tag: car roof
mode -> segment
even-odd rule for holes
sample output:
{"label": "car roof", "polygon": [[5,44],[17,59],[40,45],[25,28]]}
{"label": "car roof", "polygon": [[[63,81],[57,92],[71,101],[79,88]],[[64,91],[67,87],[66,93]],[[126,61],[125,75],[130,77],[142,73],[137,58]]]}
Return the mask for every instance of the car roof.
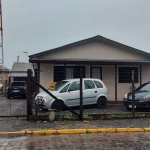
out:
{"label": "car roof", "polygon": [[[62,81],[79,81],[81,79],[79,78],[75,78],[73,79],[67,79]],[[90,78],[83,78],[83,80],[97,80],[102,81],[100,79]]]}
{"label": "car roof", "polygon": [[15,82],[26,82],[24,81],[12,81]]}

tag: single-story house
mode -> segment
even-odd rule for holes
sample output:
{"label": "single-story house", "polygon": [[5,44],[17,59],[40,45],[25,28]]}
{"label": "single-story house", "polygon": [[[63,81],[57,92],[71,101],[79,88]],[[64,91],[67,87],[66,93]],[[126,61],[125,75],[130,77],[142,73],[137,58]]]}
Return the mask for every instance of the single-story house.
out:
{"label": "single-story house", "polygon": [[32,63],[20,62],[14,62],[12,68],[9,73],[9,83],[11,83],[13,81],[26,81],[27,79],[27,70],[30,69],[33,71],[34,74],[33,64]]}
{"label": "single-story house", "polygon": [[83,68],[83,77],[92,78],[99,78],[104,82],[108,89],[109,97],[109,101],[114,102],[121,102],[124,96],[127,92],[131,91],[131,82],[132,76],[131,72],[134,70],[135,83],[135,87],[141,86],[141,84],[150,80],[150,54],[146,52],[125,45],[103,37],[98,35],[94,37],[83,40],[76,42],[60,47],[35,54],[29,56],[29,62],[34,64],[37,74],[37,81],[46,88],[49,86],[49,82],[52,81],[57,82],[64,79],[71,78],[80,78],[80,69]]}

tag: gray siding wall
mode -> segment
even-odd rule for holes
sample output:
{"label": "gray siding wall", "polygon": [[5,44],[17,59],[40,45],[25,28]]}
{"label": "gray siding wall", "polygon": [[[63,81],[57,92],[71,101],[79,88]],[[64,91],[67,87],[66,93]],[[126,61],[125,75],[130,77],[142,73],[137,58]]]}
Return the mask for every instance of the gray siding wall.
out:
{"label": "gray siding wall", "polygon": [[150,81],[150,66],[146,65],[148,66],[142,66],[141,71],[142,69],[142,83],[146,83],[144,82]]}
{"label": "gray siding wall", "polygon": [[[53,82],[53,65],[49,64],[40,64],[40,84],[46,88],[46,89],[49,88],[49,84],[52,80]],[[42,91],[41,88],[40,91]]]}
{"label": "gray siding wall", "polygon": [[65,49],[58,51],[54,51],[51,53],[38,57],[38,58],[43,59],[79,59],[85,59],[106,60],[150,60],[150,59],[148,56],[144,56],[129,50],[105,43],[99,42],[93,42],[85,44],[84,44],[77,46],[73,46],[75,47]]}

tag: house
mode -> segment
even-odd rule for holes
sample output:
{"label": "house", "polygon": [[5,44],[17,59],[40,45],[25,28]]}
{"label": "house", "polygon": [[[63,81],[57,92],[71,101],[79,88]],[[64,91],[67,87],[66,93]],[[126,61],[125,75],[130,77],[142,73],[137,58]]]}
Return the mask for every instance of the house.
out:
{"label": "house", "polygon": [[34,64],[37,71],[37,79],[40,84],[47,88],[49,86],[49,82],[53,81],[57,82],[63,79],[72,78],[76,78],[80,77],[80,69],[84,70],[83,71],[83,77],[98,78],[102,80],[106,85],[108,89],[109,95],[109,101],[117,103],[117,102],[121,102],[125,94],[131,90],[132,80],[132,70],[134,70],[134,78],[135,86],[137,87],[143,83],[150,80],[150,54],[146,52],[136,49],[114,41],[103,37],[98,35],[94,37],[83,40],[76,42],[60,47],[50,50],[35,54],[29,56],[29,62]]}
{"label": "house", "polygon": [[11,83],[13,81],[26,81],[27,79],[27,70],[30,69],[33,71],[34,74],[33,67],[34,66],[30,63],[22,62],[14,62],[12,68],[9,73],[9,83]]}
{"label": "house", "polygon": [[3,68],[3,65],[0,65],[0,84],[4,84],[6,79],[7,82],[8,80],[9,69],[4,66]]}

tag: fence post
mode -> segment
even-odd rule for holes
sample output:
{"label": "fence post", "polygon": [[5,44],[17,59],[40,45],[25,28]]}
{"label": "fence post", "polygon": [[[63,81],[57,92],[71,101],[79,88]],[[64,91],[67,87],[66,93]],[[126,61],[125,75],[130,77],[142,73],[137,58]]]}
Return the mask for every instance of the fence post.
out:
{"label": "fence post", "polygon": [[4,88],[3,93],[4,91],[4,96],[6,96],[6,90],[7,84],[7,80],[5,80],[4,83],[3,90]]}
{"label": "fence post", "polygon": [[135,118],[135,98],[134,85],[134,70],[132,70],[132,108],[133,118]]}
{"label": "fence post", "polygon": [[83,71],[84,70],[80,69],[80,120],[83,120],[83,94],[82,85]]}
{"label": "fence post", "polygon": [[32,97],[31,84],[31,69],[28,69],[27,72],[27,118],[28,122],[31,114],[31,103]]}

